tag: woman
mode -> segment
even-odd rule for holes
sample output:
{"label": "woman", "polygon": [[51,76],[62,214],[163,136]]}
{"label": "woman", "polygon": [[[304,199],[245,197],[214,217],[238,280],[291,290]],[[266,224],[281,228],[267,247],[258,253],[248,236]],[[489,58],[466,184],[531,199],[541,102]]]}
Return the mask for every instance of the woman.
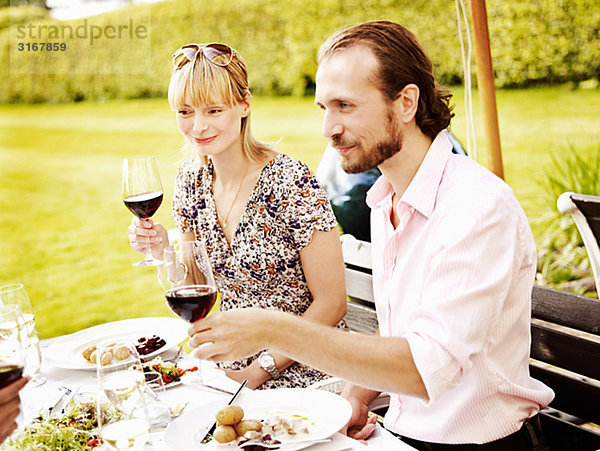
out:
{"label": "woman", "polygon": [[[173,216],[184,240],[204,239],[220,293],[220,310],[253,307],[288,311],[322,323],[333,325],[339,324],[346,312],[343,259],[336,221],[325,193],[307,166],[254,139],[250,131],[250,94],[245,63],[236,51],[222,44],[192,44],[180,48],[173,56],[174,68],[168,92],[170,107],[176,112],[178,125],[191,151],[191,157],[183,162],[175,181]],[[248,379],[250,388],[303,387],[327,377],[323,373],[295,362],[278,353],[267,350],[257,356],[223,365],[228,376],[238,381]],[[132,248],[143,253],[149,242],[154,255],[160,256],[169,243],[167,232],[161,224],[135,219],[129,229]]]}

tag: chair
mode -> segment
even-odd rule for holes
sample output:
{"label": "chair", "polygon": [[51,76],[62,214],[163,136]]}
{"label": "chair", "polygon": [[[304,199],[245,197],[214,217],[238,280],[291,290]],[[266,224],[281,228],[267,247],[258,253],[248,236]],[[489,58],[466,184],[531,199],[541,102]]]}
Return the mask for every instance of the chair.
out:
{"label": "chair", "polygon": [[590,260],[595,282],[597,293],[600,289],[600,196],[580,194],[569,192],[565,192],[558,197],[557,204],[558,210],[562,213],[571,215],[581,235]]}

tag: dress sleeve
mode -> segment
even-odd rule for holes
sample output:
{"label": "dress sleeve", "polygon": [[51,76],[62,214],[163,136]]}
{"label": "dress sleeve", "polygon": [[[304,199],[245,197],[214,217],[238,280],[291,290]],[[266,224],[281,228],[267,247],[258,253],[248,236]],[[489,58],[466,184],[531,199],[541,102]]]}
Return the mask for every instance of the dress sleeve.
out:
{"label": "dress sleeve", "polygon": [[321,231],[328,231],[337,226],[337,221],[325,192],[310,169],[304,163],[296,162],[296,164],[288,170],[285,185],[284,197],[281,202],[281,215],[295,246],[299,250],[304,248],[310,243],[315,229]]}
{"label": "dress sleeve", "polygon": [[172,213],[174,222],[181,233],[193,231],[193,224],[195,219],[194,206],[192,200],[195,189],[194,172],[191,170],[189,162],[186,160],[180,167],[175,179],[174,186],[173,204]]}

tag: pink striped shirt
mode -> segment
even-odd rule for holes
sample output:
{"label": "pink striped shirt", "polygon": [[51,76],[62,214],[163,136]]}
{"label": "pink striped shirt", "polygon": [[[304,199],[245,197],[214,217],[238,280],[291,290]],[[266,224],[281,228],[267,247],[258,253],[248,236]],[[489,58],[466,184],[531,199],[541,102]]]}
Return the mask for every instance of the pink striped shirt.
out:
{"label": "pink striped shirt", "polygon": [[441,443],[483,443],[504,437],[519,429],[524,421],[553,399],[553,390],[529,376],[530,322],[531,294],[536,264],[535,244],[526,217],[508,185],[478,164],[464,156],[452,154],[447,132],[443,131],[436,137],[410,185],[401,198],[398,209],[399,225],[395,230],[390,220],[393,188],[382,176],[368,192],[367,202],[371,208],[372,252],[375,298],[381,336],[404,336],[408,341],[416,365],[429,395],[428,402],[409,396],[392,395],[384,425],[391,430],[418,440]]}

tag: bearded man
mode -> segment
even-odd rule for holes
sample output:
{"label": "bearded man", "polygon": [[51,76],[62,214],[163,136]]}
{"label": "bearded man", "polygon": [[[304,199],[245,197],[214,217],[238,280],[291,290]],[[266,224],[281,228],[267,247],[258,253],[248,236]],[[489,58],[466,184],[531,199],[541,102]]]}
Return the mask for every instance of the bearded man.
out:
{"label": "bearded man", "polygon": [[194,324],[190,329],[191,343],[199,357],[225,361],[252,354],[264,348],[276,349],[291,358],[350,381],[342,393],[354,406],[348,435],[365,439],[375,427],[367,417],[369,403],[383,390],[390,394],[390,406],[385,417],[385,426],[417,449],[547,450],[537,413],[553,399],[553,390],[529,376],[531,292],[536,268],[536,250],[527,218],[508,185],[467,156],[453,154],[447,130],[452,116],[449,93],[435,84],[432,64],[412,32],[395,23],[381,21],[362,24],[334,34],[321,46],[316,81],[316,104],[324,111],[323,132],[340,154],[346,172],[362,172],[377,166],[383,174],[366,195],[371,211],[373,283],[379,326],[379,335],[350,334],[282,313],[248,309],[216,314]]}

